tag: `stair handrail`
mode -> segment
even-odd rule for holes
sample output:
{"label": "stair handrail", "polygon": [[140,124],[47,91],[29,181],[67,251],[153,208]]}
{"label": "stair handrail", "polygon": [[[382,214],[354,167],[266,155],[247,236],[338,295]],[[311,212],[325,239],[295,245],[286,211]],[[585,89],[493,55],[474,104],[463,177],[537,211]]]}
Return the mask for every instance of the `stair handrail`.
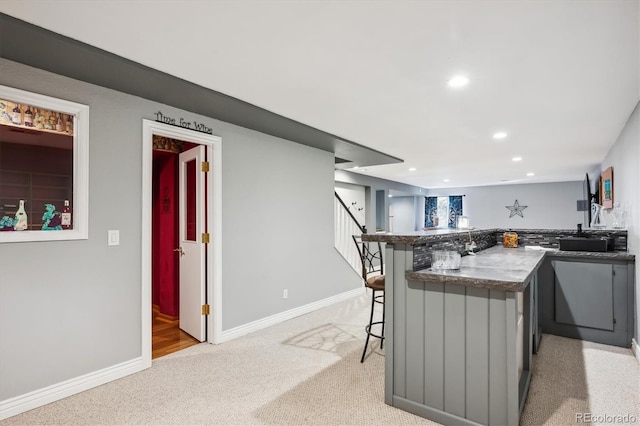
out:
{"label": "stair handrail", "polygon": [[334,203],[334,246],[338,252],[353,269],[356,274],[360,275],[362,266],[357,246],[354,242],[353,237],[366,233],[366,227],[361,225],[344,202],[336,192]]}
{"label": "stair handrail", "polygon": [[366,228],[366,226],[360,224],[351,211],[346,205],[337,192],[334,191],[335,195],[335,196],[340,203],[344,208],[348,214],[358,227],[362,233],[367,233]]}

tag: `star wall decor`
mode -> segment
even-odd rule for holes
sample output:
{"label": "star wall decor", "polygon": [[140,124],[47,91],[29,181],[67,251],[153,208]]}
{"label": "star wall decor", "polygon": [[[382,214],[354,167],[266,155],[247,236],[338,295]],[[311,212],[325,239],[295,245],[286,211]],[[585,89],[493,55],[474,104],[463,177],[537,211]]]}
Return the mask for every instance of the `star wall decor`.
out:
{"label": "star wall decor", "polygon": [[528,207],[529,206],[521,206],[518,201],[517,198],[512,206],[505,206],[506,208],[510,210],[510,214],[509,218],[514,217],[512,216],[518,215],[523,218],[524,217],[522,211]]}

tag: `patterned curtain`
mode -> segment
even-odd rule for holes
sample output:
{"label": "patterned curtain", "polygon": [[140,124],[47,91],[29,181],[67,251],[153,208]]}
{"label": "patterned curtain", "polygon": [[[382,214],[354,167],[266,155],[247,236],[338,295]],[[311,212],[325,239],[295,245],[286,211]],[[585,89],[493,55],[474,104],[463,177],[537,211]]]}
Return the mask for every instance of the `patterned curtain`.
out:
{"label": "patterned curtain", "polygon": [[437,215],[437,197],[426,197],[425,208],[425,227],[430,228],[437,227],[438,222]]}
{"label": "patterned curtain", "polygon": [[448,228],[456,228],[457,224],[457,217],[463,215],[462,208],[462,196],[449,196],[449,207]]}
{"label": "patterned curtain", "polygon": [[435,228],[439,226],[439,223],[447,223],[448,228],[456,228],[458,215],[459,216],[463,215],[462,208],[462,195],[448,196],[448,208],[445,201],[443,199],[441,205],[442,209],[440,218],[438,215],[438,197],[426,197],[425,206],[425,228]]}

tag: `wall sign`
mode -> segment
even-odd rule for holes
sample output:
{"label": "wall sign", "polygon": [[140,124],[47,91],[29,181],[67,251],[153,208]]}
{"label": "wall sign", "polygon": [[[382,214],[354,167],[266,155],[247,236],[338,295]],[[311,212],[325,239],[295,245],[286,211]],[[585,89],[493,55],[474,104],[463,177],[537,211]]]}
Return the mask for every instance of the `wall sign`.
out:
{"label": "wall sign", "polygon": [[208,127],[202,123],[194,121],[188,121],[181,117],[178,119],[168,116],[159,111],[153,114],[157,117],[155,121],[180,127],[204,133],[209,134],[213,134],[212,128]]}

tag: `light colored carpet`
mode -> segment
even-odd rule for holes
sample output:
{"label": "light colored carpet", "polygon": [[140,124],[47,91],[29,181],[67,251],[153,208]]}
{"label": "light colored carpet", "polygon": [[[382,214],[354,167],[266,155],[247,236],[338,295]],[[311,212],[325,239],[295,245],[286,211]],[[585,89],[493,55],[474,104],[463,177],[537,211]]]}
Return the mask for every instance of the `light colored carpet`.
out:
{"label": "light colored carpet", "polygon": [[[628,416],[636,421],[630,424],[640,424],[640,369],[638,363],[629,349],[543,334],[540,351],[534,357],[533,376],[527,401],[521,417],[521,425],[564,425],[588,423],[575,417],[580,413],[596,416]],[[590,422],[596,424],[625,424],[624,420],[617,422],[606,421],[601,422]]]}
{"label": "light colored carpet", "polygon": [[[0,422],[0,425],[143,425],[431,425],[435,423],[386,405],[383,401],[384,353],[375,340],[373,352],[362,365],[359,360],[364,340],[363,324],[367,321],[370,295],[355,298],[220,345],[201,344],[156,360],[150,369]],[[521,425],[575,424],[575,412],[612,415],[630,413],[638,418],[640,395],[640,373],[638,364],[629,350],[545,335],[540,353],[534,357],[534,377]]]}

